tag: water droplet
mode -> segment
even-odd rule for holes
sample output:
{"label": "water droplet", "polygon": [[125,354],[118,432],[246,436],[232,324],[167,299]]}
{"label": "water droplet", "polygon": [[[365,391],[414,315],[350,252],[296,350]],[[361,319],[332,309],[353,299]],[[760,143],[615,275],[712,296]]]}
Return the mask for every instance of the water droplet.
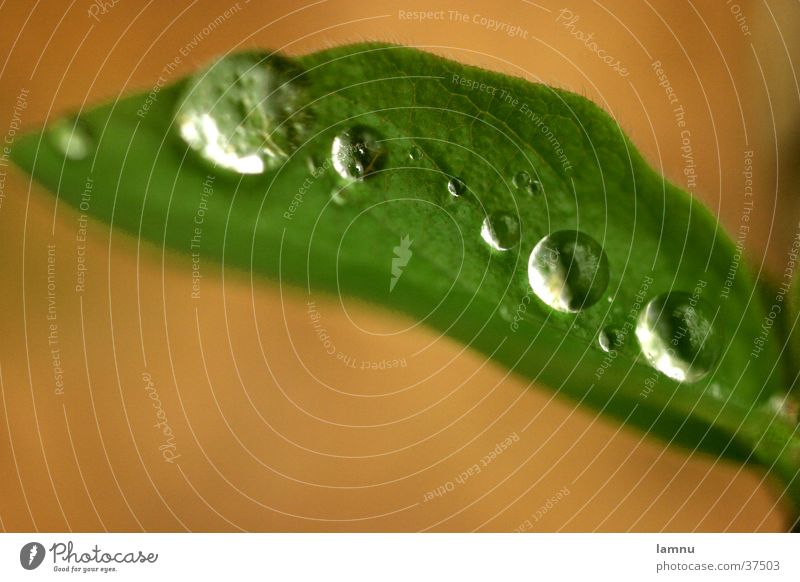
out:
{"label": "water droplet", "polygon": [[463,195],[466,191],[466,185],[464,181],[457,177],[451,177],[447,184],[447,189],[451,196],[455,197],[459,197]]}
{"label": "water droplet", "polygon": [[531,180],[529,184],[526,186],[525,191],[530,195],[539,195],[542,191],[542,183],[537,180]]}
{"label": "water droplet", "polygon": [[506,212],[495,212],[484,219],[481,229],[481,235],[484,241],[494,249],[500,251],[506,251],[519,243],[520,237],[520,224],[517,217]]}
{"label": "water droplet", "polygon": [[408,155],[410,160],[415,161],[421,160],[424,154],[422,150],[419,146],[413,145],[409,150]]}
{"label": "water droplet", "polygon": [[619,330],[612,327],[605,327],[600,332],[598,336],[598,342],[602,350],[608,353],[621,347],[623,338]]}
{"label": "water droplet", "polygon": [[513,179],[513,183],[516,188],[523,189],[527,187],[531,183],[531,178],[529,174],[524,171],[520,171],[515,175]]}
{"label": "water droplet", "polygon": [[766,404],[769,409],[782,419],[796,424],[798,421],[798,402],[788,394],[775,394],[768,399]]}
{"label": "water droplet", "polygon": [[86,159],[90,154],[94,146],[94,140],[85,124],[77,118],[70,119],[61,119],[55,122],[49,129],[49,138],[54,147],[66,158],[72,160],[77,161]]}
{"label": "water droplet", "polygon": [[713,382],[707,389],[707,393],[712,397],[718,400],[725,400],[726,396],[720,384]]}
{"label": "water droplet", "polygon": [[529,195],[535,195],[541,193],[541,183],[537,180],[531,178],[530,174],[525,171],[519,171],[513,178],[513,184],[518,189]]}
{"label": "water droplet", "polygon": [[302,142],[309,126],[308,113],[303,108],[308,99],[301,78],[301,70],[289,60],[274,55],[267,57],[254,53],[242,53],[222,58],[193,77],[176,112],[176,122],[182,139],[206,160],[219,167],[243,174],[259,174],[270,168],[279,166]]}
{"label": "water droplet", "polygon": [[528,269],[529,282],[534,293],[546,304],[554,309],[564,312],[576,312],[589,307],[597,302],[602,296],[607,288],[609,277],[608,261],[602,247],[594,239],[582,232],[565,230],[552,233],[541,240],[534,248],[529,258]]}
{"label": "water droplet", "polygon": [[636,335],[645,357],[655,368],[667,376],[680,382],[694,382],[708,374],[717,363],[721,351],[720,338],[710,317],[711,309],[697,298],[686,292],[671,292],[656,297],[649,302],[639,316],[636,329]]}
{"label": "water droplet", "polygon": [[347,204],[347,200],[343,193],[343,189],[339,188],[334,188],[331,192],[331,199],[332,203],[336,206],[343,206]]}
{"label": "water droplet", "polygon": [[355,126],[340,133],[334,138],[331,151],[331,157],[333,165],[338,174],[347,180],[361,180],[383,168],[386,156],[386,150],[379,137],[372,129],[362,126]]}

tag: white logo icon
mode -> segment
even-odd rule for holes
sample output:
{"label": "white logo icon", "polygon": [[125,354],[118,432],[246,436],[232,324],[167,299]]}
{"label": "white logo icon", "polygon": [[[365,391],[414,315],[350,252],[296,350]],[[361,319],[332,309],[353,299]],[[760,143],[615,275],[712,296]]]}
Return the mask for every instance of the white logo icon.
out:
{"label": "white logo icon", "polygon": [[394,256],[392,260],[391,278],[389,287],[390,293],[394,289],[402,274],[404,269],[408,264],[413,253],[410,249],[413,242],[407,234],[401,238],[399,245],[393,248]]}

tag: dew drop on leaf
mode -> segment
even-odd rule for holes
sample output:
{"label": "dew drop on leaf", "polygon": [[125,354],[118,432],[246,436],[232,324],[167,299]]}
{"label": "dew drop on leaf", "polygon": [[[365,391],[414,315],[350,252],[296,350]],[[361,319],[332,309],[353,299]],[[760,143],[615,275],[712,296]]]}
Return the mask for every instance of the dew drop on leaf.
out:
{"label": "dew drop on leaf", "polygon": [[610,327],[605,327],[600,332],[598,336],[598,341],[599,345],[604,352],[608,353],[619,348],[622,344],[622,335],[616,328]]}
{"label": "dew drop on leaf", "polygon": [[523,189],[527,187],[531,183],[531,178],[529,174],[524,171],[520,171],[515,175],[513,179],[513,183],[516,188]]}
{"label": "dew drop on leaf", "polygon": [[451,196],[455,197],[459,197],[463,195],[466,191],[466,185],[464,181],[457,177],[451,177],[447,184],[447,189]]}
{"label": "dew drop on leaf", "polygon": [[541,183],[537,180],[533,179],[527,171],[519,171],[513,178],[513,185],[519,190],[529,195],[535,195],[541,193]]}
{"label": "dew drop on leaf", "polygon": [[695,382],[707,375],[715,366],[721,353],[720,336],[711,319],[712,310],[698,298],[688,293],[679,291],[663,294],[654,298],[645,307],[637,320],[636,335],[644,355],[652,366],[667,376],[680,382]]}
{"label": "dew drop on leaf", "polygon": [[334,188],[331,192],[331,202],[336,206],[343,206],[347,203],[347,199],[343,194],[343,190],[340,188]]}
{"label": "dew drop on leaf", "polygon": [[331,159],[335,170],[343,178],[350,180],[361,180],[378,171],[383,167],[386,157],[386,150],[377,133],[365,126],[356,126],[347,129],[337,134],[333,141],[331,149]]}
{"label": "dew drop on leaf", "polygon": [[729,396],[719,383],[713,382],[706,388],[706,393],[716,400],[726,400]]}
{"label": "dew drop on leaf", "polygon": [[270,168],[278,167],[303,142],[309,125],[309,114],[305,108],[308,98],[302,82],[302,71],[292,62],[282,57],[248,53],[243,53],[222,58],[205,70],[198,73],[189,82],[176,112],[176,123],[182,139],[206,160],[218,167],[244,174],[259,174]]}
{"label": "dew drop on leaf", "polygon": [[94,139],[83,122],[76,118],[70,119],[62,119],[54,123],[49,129],[49,138],[52,144],[65,158],[76,161],[82,160],[86,159],[94,148]]}
{"label": "dew drop on leaf", "polygon": [[557,311],[566,312],[576,312],[594,305],[603,295],[608,285],[609,271],[607,258],[600,244],[587,234],[577,231],[566,230],[553,233],[545,237],[534,247],[528,262],[528,275],[531,288],[540,300]]}
{"label": "dew drop on leaf", "polygon": [[410,148],[409,151],[408,156],[410,160],[415,161],[421,160],[423,156],[423,152],[421,148],[415,145]]}
{"label": "dew drop on leaf", "polygon": [[481,229],[481,236],[486,243],[495,250],[502,251],[508,250],[520,242],[520,224],[517,217],[506,212],[495,212],[484,219]]}
{"label": "dew drop on leaf", "polygon": [[306,159],[306,165],[308,170],[313,174],[319,171],[322,165],[316,158],[312,156],[308,156]]}
{"label": "dew drop on leaf", "polygon": [[784,420],[794,424],[798,424],[798,414],[799,410],[798,401],[788,394],[774,394],[767,400],[766,405],[771,411]]}

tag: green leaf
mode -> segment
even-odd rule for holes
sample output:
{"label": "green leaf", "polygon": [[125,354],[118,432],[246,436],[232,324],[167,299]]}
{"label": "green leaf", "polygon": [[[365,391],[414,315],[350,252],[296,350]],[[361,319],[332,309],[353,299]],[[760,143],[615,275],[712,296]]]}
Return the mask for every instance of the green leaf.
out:
{"label": "green leaf", "polygon": [[[614,121],[593,103],[575,94],[452,62],[409,48],[370,44],[331,49],[293,60],[247,54],[227,58],[191,80],[101,106],[18,141],[12,157],[65,203],[80,207],[88,180],[93,192],[83,211],[141,238],[232,267],[291,283],[312,298],[321,292],[359,298],[411,316],[485,354],[523,376],[669,442],[742,461],[757,462],[779,476],[797,501],[798,449],[794,421],[775,406],[793,378],[781,355],[785,338],[777,328],[763,331],[770,318],[763,288],[742,263],[731,241],[704,206],[654,172]],[[668,322],[674,350],[687,362],[696,356],[688,381],[679,382],[660,372],[644,357],[634,329],[646,303],[665,292],[682,292],[665,303],[667,311],[651,311],[656,340]],[[563,306],[579,310],[565,313],[552,307],[559,291],[552,283],[564,269],[540,255],[543,276],[538,294],[532,291],[528,266],[531,251],[544,237],[563,230],[573,233],[552,248],[574,258],[582,272],[570,271]],[[487,235],[500,250],[487,243],[480,231],[487,216],[492,217]]]}

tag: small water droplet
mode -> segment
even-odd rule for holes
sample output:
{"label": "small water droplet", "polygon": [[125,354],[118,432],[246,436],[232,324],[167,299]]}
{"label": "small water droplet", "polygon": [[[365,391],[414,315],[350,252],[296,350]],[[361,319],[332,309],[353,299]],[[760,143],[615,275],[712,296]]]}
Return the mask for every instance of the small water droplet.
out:
{"label": "small water droplet", "polygon": [[774,394],[768,399],[766,404],[770,410],[784,420],[797,424],[798,420],[798,401],[788,394]]}
{"label": "small water droplet", "polygon": [[466,183],[458,177],[451,177],[447,184],[447,189],[451,196],[455,197],[459,197],[463,195],[466,191]]}
{"label": "small water droplet", "polygon": [[539,195],[542,191],[542,184],[537,180],[531,180],[527,185],[524,190],[530,195]]}
{"label": "small water droplet", "polygon": [[331,157],[334,168],[341,177],[350,180],[361,180],[383,168],[386,156],[386,150],[377,133],[364,126],[356,126],[340,132],[333,140],[331,152]]}
{"label": "small water droplet", "polygon": [[70,119],[61,119],[55,122],[49,129],[49,138],[54,147],[66,158],[71,160],[78,161],[86,159],[90,154],[94,146],[94,140],[85,124],[77,118]]}
{"label": "small water droplet", "polygon": [[552,308],[564,312],[576,312],[594,305],[603,295],[608,285],[609,271],[607,258],[600,244],[587,234],[577,231],[564,230],[552,233],[541,240],[534,248],[529,258],[528,269],[529,281],[532,289],[539,299]]}
{"label": "small water droplet", "polygon": [[419,146],[413,145],[409,150],[408,155],[410,160],[415,161],[421,160],[424,154],[422,150]]}
{"label": "small water droplet", "polygon": [[343,190],[340,188],[334,188],[331,192],[331,200],[334,205],[339,206],[343,206],[347,203],[347,199],[343,194]]}
{"label": "small water droplet", "polygon": [[608,353],[621,347],[622,343],[622,335],[618,329],[611,327],[605,327],[600,332],[598,336],[598,342],[602,350]]}
{"label": "small water droplet", "polygon": [[533,179],[527,171],[519,171],[513,178],[513,183],[516,188],[529,195],[538,195],[541,191],[541,183],[537,180]]}
{"label": "small water droplet", "polygon": [[693,382],[702,378],[712,370],[718,361],[721,352],[720,337],[710,317],[711,309],[702,301],[688,293],[679,291],[667,293],[654,298],[645,307],[637,320],[636,335],[643,353],[652,366],[667,376],[680,382]]}
{"label": "small water droplet", "polygon": [[517,217],[506,212],[495,212],[484,219],[481,229],[481,235],[484,241],[495,250],[502,251],[508,250],[520,242],[520,224]]}
{"label": "small water droplet", "polygon": [[308,129],[307,95],[300,79],[301,71],[292,61],[274,55],[269,57],[255,53],[242,53],[225,57],[217,61],[206,70],[196,74],[188,85],[176,112],[176,122],[181,136],[186,143],[208,161],[219,167],[243,174],[259,174],[271,167],[277,167],[301,144]]}
{"label": "small water droplet", "polygon": [[720,384],[713,382],[707,389],[708,394],[714,398],[718,400],[725,400],[726,398],[725,393],[722,388]]}
{"label": "small water droplet", "polygon": [[531,181],[531,177],[528,173],[524,171],[520,171],[515,175],[513,179],[513,183],[516,188],[522,189],[527,188]]}

